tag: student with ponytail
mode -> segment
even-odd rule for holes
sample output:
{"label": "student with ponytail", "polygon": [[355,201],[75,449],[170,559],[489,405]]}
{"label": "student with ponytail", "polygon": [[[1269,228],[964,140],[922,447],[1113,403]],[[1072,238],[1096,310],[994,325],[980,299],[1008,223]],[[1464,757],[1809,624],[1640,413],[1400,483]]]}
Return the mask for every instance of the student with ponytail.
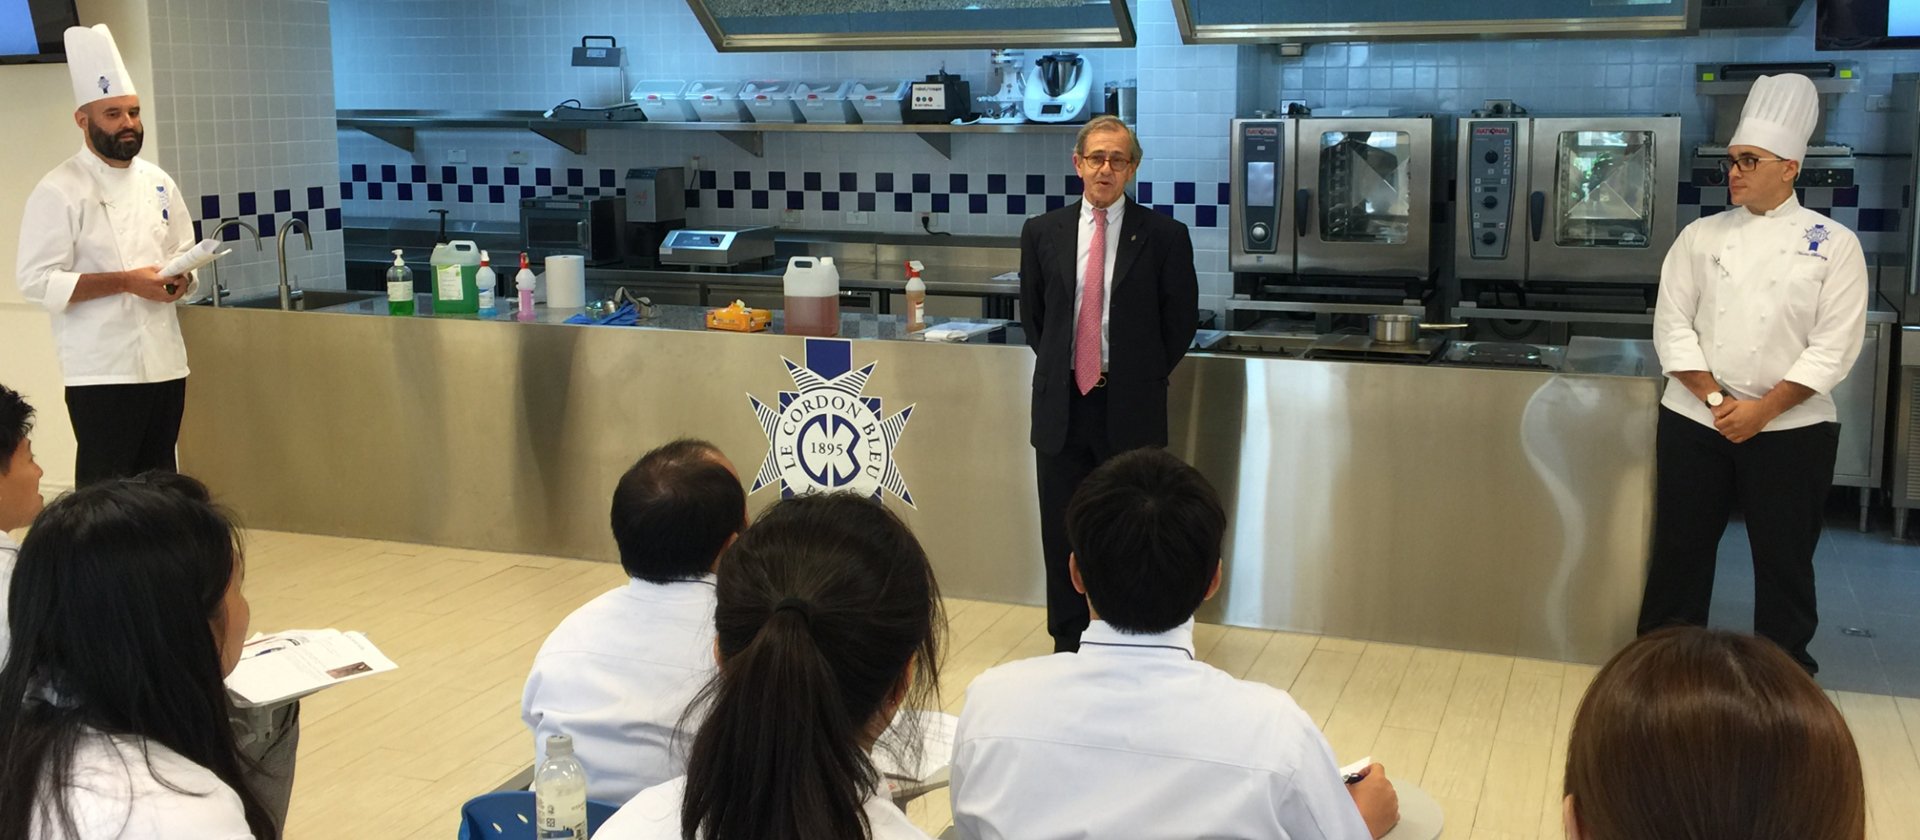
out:
{"label": "student with ponytail", "polygon": [[170,473],[90,484],[54,502],[38,517],[20,550],[7,606],[12,648],[0,673],[0,840],[94,840],[101,838],[188,840],[275,839],[278,835],[271,818],[243,779],[246,763],[237,749],[223,678],[238,661],[251,614],[241,591],[243,564],[234,527],[197,481]]}
{"label": "student with ponytail", "polygon": [[[687,776],[641,792],[595,833],[596,839],[723,840],[923,840],[926,836],[884,797],[870,753],[898,709],[935,706],[940,635],[945,628],[937,588],[925,553],[904,523],[879,504],[850,494],[798,497],[774,504],[724,553],[717,572],[716,647],[720,671],[696,704],[706,715],[691,744]],[[911,732],[902,743],[919,743]]]}

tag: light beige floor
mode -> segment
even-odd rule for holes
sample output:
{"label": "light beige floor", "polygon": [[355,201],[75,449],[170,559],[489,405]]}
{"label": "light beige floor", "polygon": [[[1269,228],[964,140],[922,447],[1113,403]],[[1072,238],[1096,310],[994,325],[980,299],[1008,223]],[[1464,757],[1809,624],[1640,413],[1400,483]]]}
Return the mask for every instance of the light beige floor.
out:
{"label": "light beige floor", "polygon": [[[247,590],[256,630],[326,627],[363,630],[401,666],[399,671],[333,689],[306,700],[289,839],[372,836],[446,839],[456,835],[458,805],[520,771],[531,761],[532,741],[518,718],[520,691],[533,655],[552,627],[576,606],[624,581],[618,566],[581,561],[255,530],[249,537]],[[1195,635],[1201,658],[1237,675],[1287,689],[1321,726],[1342,763],[1370,754],[1397,779],[1419,784],[1444,805],[1449,840],[1562,839],[1558,802],[1566,740],[1574,709],[1595,669],[1560,663],[1205,625]],[[1920,700],[1833,692],[1860,745],[1868,784],[1871,838],[1910,838],[1920,821]],[[1041,608],[952,599],[943,701],[957,713],[969,679],[996,663],[1049,652]],[[932,834],[948,823],[947,799],[937,794],[914,802],[909,815]]]}

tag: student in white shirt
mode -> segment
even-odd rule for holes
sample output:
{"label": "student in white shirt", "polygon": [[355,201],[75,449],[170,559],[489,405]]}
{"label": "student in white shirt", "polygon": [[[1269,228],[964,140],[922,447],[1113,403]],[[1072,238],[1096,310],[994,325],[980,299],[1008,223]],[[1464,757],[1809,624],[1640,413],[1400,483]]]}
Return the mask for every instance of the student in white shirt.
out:
{"label": "student in white shirt", "polygon": [[[907,527],[877,502],[849,494],[794,497],[771,506],[727,552],[718,567],[716,625],[719,673],[703,696],[708,715],[693,740],[686,776],[647,790],[627,803],[594,834],[600,840],[927,840],[885,796],[869,752],[898,709],[936,707],[939,640],[945,625],[933,573],[924,552]],[[911,732],[901,743],[920,743]]]}
{"label": "student in white shirt", "polygon": [[234,527],[196,481],[172,473],[98,482],[58,499],[37,518],[19,553],[8,607],[13,649],[0,673],[0,840],[78,840],[150,838],[173,840],[272,840],[279,835],[270,816],[245,784],[223,679],[238,662],[251,614],[241,589],[245,569]]}
{"label": "student in white shirt", "polygon": [[643,790],[685,773],[685,742],[675,738],[684,712],[714,671],[714,565],[746,524],[746,496],[733,466],[717,448],[703,440],[678,440],[648,452],[622,476],[613,495],[610,523],[629,583],[595,598],[567,617],[548,638],[537,655],[524,690],[522,716],[534,736],[536,763],[544,760],[547,738],[568,734],[588,777],[588,798],[619,805]]}
{"label": "student in white shirt", "polygon": [[961,837],[983,840],[1127,837],[1131,839],[1208,837],[1357,840],[1383,836],[1398,820],[1397,796],[1377,763],[1353,786],[1343,785],[1331,748],[1305,712],[1281,689],[1241,680],[1194,658],[1192,614],[1219,586],[1226,515],[1214,491],[1197,471],[1161,449],[1140,449],[1119,455],[1095,470],[1080,486],[1066,512],[1073,584],[1086,597],[1094,618],[1076,654],[1058,653],[997,666],[972,682],[958,728],[951,771],[953,819]]}
{"label": "student in white shirt", "polygon": [[16,392],[0,384],[0,664],[5,662],[8,647],[7,612],[8,587],[18,548],[8,533],[26,527],[44,506],[39,487],[43,472],[34,459],[29,435],[34,409]]}
{"label": "student in white shirt", "polygon": [[[1845,718],[1811,677],[1773,643],[1753,636],[1686,627],[1655,632],[1631,643],[1602,668],[1586,692],[1572,725],[1564,783],[1564,822],[1569,840],[1865,840],[1867,819],[1862,762]],[[1882,822],[1883,836],[1913,836],[1913,825],[1905,829]]]}

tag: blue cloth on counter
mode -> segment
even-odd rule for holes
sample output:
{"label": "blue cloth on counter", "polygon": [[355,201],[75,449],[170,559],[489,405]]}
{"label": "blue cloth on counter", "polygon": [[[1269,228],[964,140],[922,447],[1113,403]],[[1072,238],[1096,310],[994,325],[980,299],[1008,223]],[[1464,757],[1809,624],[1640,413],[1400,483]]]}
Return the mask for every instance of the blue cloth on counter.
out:
{"label": "blue cloth on counter", "polygon": [[569,317],[564,323],[570,324],[593,325],[632,326],[637,325],[639,318],[639,314],[635,304],[627,303],[611,314],[597,318],[592,317],[584,313]]}

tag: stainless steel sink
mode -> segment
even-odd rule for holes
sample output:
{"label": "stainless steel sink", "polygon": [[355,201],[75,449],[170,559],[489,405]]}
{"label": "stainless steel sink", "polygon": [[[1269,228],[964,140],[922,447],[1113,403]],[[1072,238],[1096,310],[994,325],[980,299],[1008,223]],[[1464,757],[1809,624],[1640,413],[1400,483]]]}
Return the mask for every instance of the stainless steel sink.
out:
{"label": "stainless steel sink", "polygon": [[[293,306],[297,310],[316,310],[384,297],[383,292],[309,289],[300,290]],[[228,300],[222,303],[223,308],[256,309],[279,309],[280,305],[277,292],[263,296]]]}

